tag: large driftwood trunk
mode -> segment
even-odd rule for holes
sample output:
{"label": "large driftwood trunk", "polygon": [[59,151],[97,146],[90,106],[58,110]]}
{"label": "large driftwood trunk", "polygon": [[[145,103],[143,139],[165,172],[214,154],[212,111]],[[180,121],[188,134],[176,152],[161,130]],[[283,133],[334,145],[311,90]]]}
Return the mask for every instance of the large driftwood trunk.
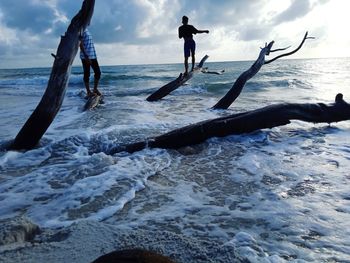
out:
{"label": "large driftwood trunk", "polygon": [[229,91],[218,103],[213,106],[213,109],[227,109],[237,98],[240,94],[247,81],[256,75],[261,68],[264,64],[268,64],[282,57],[291,55],[297,52],[303,45],[306,39],[310,39],[314,37],[308,37],[308,32],[306,32],[303,39],[297,48],[291,52],[280,55],[270,60],[265,61],[265,56],[268,56],[270,53],[285,50],[290,47],[272,50],[271,49],[275,41],[271,41],[267,46],[265,43],[265,47],[261,49],[259,56],[253,65],[239,76],[233,85],[233,86]]}
{"label": "large driftwood trunk", "polygon": [[71,70],[71,67],[78,50],[79,44],[79,35],[89,24],[93,13],[95,0],[84,0],[81,10],[77,14],[72,20],[64,36],[62,36],[58,47],[47,88],[41,100],[36,108],[22,128],[16,137],[10,148],[15,150],[24,149],[30,149],[35,147],[54,119],[62,104],[65,94]]}
{"label": "large driftwood trunk", "polygon": [[176,149],[182,147],[201,143],[209,138],[216,137],[222,137],[235,134],[242,134],[266,128],[270,128],[283,125],[289,124],[291,120],[298,120],[315,123],[329,123],[342,121],[350,119],[350,104],[344,101],[342,94],[338,94],[335,99],[335,103],[328,105],[322,103],[308,104],[287,103],[283,104],[272,105],[259,109],[201,122],[177,129],[168,133],[141,142],[118,146],[111,149],[106,153],[111,154],[119,152],[126,151],[130,153],[141,150],[147,147],[154,148]]}
{"label": "large driftwood trunk", "polygon": [[195,72],[196,73],[201,72],[203,65],[209,56],[205,55],[200,62],[194,69],[194,70],[189,72],[187,76],[183,76],[181,72],[178,78],[163,86],[146,98],[147,101],[156,101],[161,99],[169,94],[176,89],[185,84],[188,80],[192,78]]}
{"label": "large driftwood trunk", "polygon": [[261,68],[264,65],[265,61],[265,56],[269,54],[271,49],[274,43],[272,40],[268,45],[261,50],[259,56],[253,65],[247,70],[240,75],[235,82],[233,86],[229,91],[217,104],[212,107],[215,109],[227,109],[236,99],[240,94],[246,82],[254,76]]}

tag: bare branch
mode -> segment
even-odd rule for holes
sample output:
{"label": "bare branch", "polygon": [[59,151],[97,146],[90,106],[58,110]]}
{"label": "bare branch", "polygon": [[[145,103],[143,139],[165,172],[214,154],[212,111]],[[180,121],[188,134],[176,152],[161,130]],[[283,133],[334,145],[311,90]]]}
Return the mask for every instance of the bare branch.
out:
{"label": "bare branch", "polygon": [[213,106],[213,109],[227,109],[236,99],[240,94],[246,82],[254,76],[260,69],[264,64],[265,60],[265,56],[269,55],[271,49],[275,41],[271,41],[269,44],[265,43],[265,47],[261,49],[259,56],[252,66],[247,70],[242,73],[236,80],[232,87],[229,91],[224,97],[220,99],[220,101]]}
{"label": "bare branch", "polygon": [[287,46],[289,47],[276,49],[274,50],[270,50],[271,53],[274,52],[282,51],[287,49],[291,47],[292,46]]}
{"label": "bare branch", "polygon": [[306,39],[315,39],[312,37],[308,37],[308,32],[306,32],[302,41],[298,47],[294,50],[288,53],[283,54],[276,57],[270,60],[264,62],[266,63],[263,64],[268,64],[282,57],[288,56],[293,54],[297,52],[303,45]]}

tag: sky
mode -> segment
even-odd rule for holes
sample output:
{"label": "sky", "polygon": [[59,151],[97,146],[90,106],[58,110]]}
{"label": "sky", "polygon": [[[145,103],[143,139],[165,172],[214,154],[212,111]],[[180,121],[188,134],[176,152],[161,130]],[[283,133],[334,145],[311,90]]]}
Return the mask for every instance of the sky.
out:
{"label": "sky", "polygon": [[[347,28],[350,24],[350,0],[345,0],[190,0],[96,0],[94,13],[89,29],[94,39],[99,65],[150,64],[183,63],[183,40],[178,38],[178,28],[181,24],[182,15],[189,16],[189,23],[201,30],[209,30],[210,34],[197,34],[194,38],[197,44],[196,55],[199,59],[206,54],[210,56],[207,62],[226,61],[255,60],[266,42],[275,41],[274,48],[283,48],[291,45],[291,50],[299,45],[306,31],[315,38],[306,42],[300,51],[288,58],[350,57],[350,35]],[[71,20],[81,7],[82,0],[0,0],[0,68],[45,67],[52,67],[53,59],[50,54],[56,52],[60,40],[60,36],[64,34]],[[74,61],[74,65],[81,65],[78,55]]]}

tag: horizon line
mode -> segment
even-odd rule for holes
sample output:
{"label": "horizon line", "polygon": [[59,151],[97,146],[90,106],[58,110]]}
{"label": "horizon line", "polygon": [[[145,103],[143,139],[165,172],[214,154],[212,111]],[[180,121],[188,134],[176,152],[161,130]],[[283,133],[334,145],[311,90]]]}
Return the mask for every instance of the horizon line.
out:
{"label": "horizon line", "polygon": [[[122,64],[124,63],[118,64],[113,64],[99,65],[102,67],[107,67],[128,66],[135,66],[156,65],[170,65],[183,64],[183,62],[174,62],[172,63],[140,63]],[[350,58],[349,56],[336,56],[334,57],[323,57],[297,58],[292,58],[284,57],[286,58],[281,58],[280,61],[285,60],[306,60],[327,59],[337,59],[342,58],[347,59],[345,58]],[[6,70],[25,69],[33,69],[48,68],[52,68],[52,66],[31,66],[27,67],[18,67],[0,68],[0,70]],[[249,59],[247,60],[232,60],[214,61],[210,61],[206,62],[206,64],[213,63],[219,63],[240,62],[245,62],[256,61],[254,60]],[[79,64],[74,64],[73,62],[72,68],[77,67],[81,67],[81,65]]]}

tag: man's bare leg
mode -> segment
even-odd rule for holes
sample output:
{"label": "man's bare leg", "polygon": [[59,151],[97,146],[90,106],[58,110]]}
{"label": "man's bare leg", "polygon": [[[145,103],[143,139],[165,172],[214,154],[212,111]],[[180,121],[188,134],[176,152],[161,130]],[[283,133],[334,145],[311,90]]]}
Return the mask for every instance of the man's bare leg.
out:
{"label": "man's bare leg", "polygon": [[193,71],[195,66],[195,54],[192,54],[192,67],[191,71]]}
{"label": "man's bare leg", "polygon": [[101,96],[101,94],[99,90],[97,88],[99,83],[99,79],[94,79],[94,88],[93,92],[97,95]]}
{"label": "man's bare leg", "polygon": [[188,57],[185,57],[184,63],[185,65],[185,73],[183,74],[187,75],[188,73]]}
{"label": "man's bare leg", "polygon": [[89,97],[93,95],[91,91],[90,92],[89,82],[84,82],[87,94],[88,98]]}

